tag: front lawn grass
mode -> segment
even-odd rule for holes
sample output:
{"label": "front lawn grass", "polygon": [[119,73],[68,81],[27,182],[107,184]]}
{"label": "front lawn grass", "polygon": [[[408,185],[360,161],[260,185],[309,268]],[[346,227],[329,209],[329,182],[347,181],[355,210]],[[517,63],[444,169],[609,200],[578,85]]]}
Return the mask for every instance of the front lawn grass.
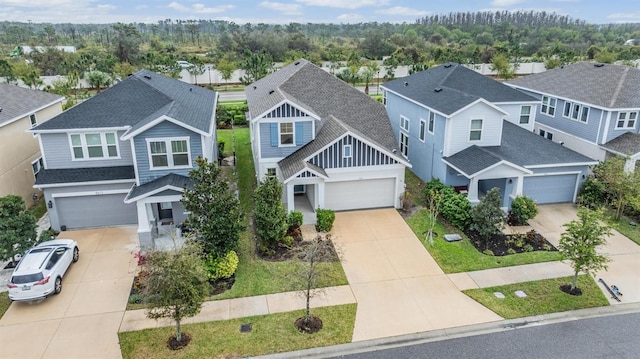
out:
{"label": "front lawn grass", "polygon": [[[132,358],[241,358],[273,353],[286,352],[316,347],[321,347],[351,342],[356,312],[356,304],[344,305],[311,309],[311,314],[322,318],[324,328],[312,335],[299,333],[294,324],[295,320],[304,315],[304,310],[221,321],[183,325],[182,330],[192,338],[187,347],[177,351],[167,349],[166,342],[170,336],[175,334],[175,327],[169,327],[119,333],[120,345],[123,358],[127,359]],[[239,333],[240,324],[252,323],[251,333]]]}
{"label": "front lawn grass", "polygon": [[611,214],[607,214],[605,217],[606,222],[613,228],[640,246],[640,224],[631,225],[632,220],[627,217],[623,216],[619,220],[615,220]]}
{"label": "front lawn grass", "polygon": [[8,296],[7,292],[0,294],[0,319],[4,315],[12,303]]}
{"label": "front lawn grass", "polygon": [[[582,291],[582,295],[574,296],[561,291],[558,287],[571,283],[573,277],[567,277],[520,283],[487,288],[473,289],[462,291],[467,295],[489,309],[506,319],[510,319],[588,308],[606,306],[610,304],[592,277],[585,275],[579,275],[577,285]],[[518,290],[523,290],[527,296],[522,299],[513,293]],[[505,299],[498,299],[493,292],[500,292],[505,295]]]}
{"label": "front lawn grass", "polygon": [[[440,221],[435,226],[434,231],[438,234],[434,241],[434,245],[432,246],[426,243],[426,238],[425,234],[428,230],[429,221],[427,209],[423,209],[418,211],[410,217],[406,219],[407,223],[445,273],[451,273],[464,272],[542,262],[562,260],[559,252],[551,252],[543,251],[522,253],[504,256],[494,256],[486,255],[478,251],[464,234],[457,230],[445,227]],[[449,233],[458,233],[464,238],[460,241],[456,242],[448,242],[444,240],[443,235]]]}

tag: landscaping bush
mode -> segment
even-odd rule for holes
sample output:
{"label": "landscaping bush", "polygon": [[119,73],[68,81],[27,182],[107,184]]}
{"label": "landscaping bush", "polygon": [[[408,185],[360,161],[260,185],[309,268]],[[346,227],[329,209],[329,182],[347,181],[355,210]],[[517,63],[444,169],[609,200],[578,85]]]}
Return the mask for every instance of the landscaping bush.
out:
{"label": "landscaping bush", "polygon": [[38,242],[40,243],[41,242],[50,240],[53,238],[57,237],[57,236],[59,233],[54,230],[50,228],[50,229],[42,231],[40,234],[38,238]]}
{"label": "landscaping bush", "polygon": [[281,201],[282,191],[282,186],[276,177],[266,177],[258,186],[255,191],[255,201],[254,220],[257,234],[259,241],[259,249],[264,254],[272,254],[277,248],[287,232],[288,226],[288,215]]}
{"label": "landscaping bush", "polygon": [[578,202],[579,204],[593,209],[599,208],[605,205],[608,201],[608,197],[607,188],[605,183],[594,176],[588,176],[582,184],[580,190],[579,189]]}
{"label": "landscaping bush", "polygon": [[229,278],[236,272],[239,262],[238,256],[236,252],[232,250],[222,257],[216,258],[210,254],[206,255],[205,260],[205,265],[208,275],[208,279],[212,281]]}
{"label": "landscaping bush", "polygon": [[533,199],[527,196],[517,196],[512,202],[508,220],[510,225],[526,225],[528,220],[532,219],[537,215],[538,211],[537,205]]}
{"label": "landscaping bush", "polygon": [[289,226],[296,227],[300,227],[303,223],[303,216],[302,212],[298,211],[291,211],[288,216],[288,222]]}
{"label": "landscaping bush", "polygon": [[321,232],[328,232],[332,229],[335,218],[335,211],[328,209],[317,209],[316,214],[316,229]]}
{"label": "landscaping bush", "polygon": [[229,104],[219,103],[216,110],[216,120],[219,127],[224,127],[229,124],[238,125],[246,125],[246,117],[245,113],[248,111],[248,107],[246,103],[238,104]]}
{"label": "landscaping bush", "polygon": [[441,216],[452,225],[462,230],[467,229],[470,223],[470,212],[472,207],[466,196],[466,195],[458,193],[451,187],[444,185],[439,179],[435,178],[425,184],[425,191],[426,205],[430,204],[430,198],[433,193],[440,193],[441,197],[439,199],[439,211]]}
{"label": "landscaping bush", "polygon": [[478,233],[479,237],[485,243],[485,250],[488,246],[488,244],[492,237],[501,233],[503,223],[505,219],[505,214],[501,208],[501,204],[502,200],[498,188],[492,188],[485,196],[471,211],[471,220],[470,229]]}
{"label": "landscaping bush", "polygon": [[426,183],[425,184],[425,189],[424,187],[426,202],[429,203],[429,198],[434,191],[436,192],[440,192],[445,189],[450,187],[445,186],[438,178],[435,178],[430,181]]}

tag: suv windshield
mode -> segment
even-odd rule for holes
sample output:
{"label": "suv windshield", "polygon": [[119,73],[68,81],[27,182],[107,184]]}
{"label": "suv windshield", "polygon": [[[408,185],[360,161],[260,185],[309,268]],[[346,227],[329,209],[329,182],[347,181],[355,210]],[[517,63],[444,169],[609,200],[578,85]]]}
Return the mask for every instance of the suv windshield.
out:
{"label": "suv windshield", "polygon": [[43,274],[41,273],[35,273],[33,274],[23,275],[13,276],[11,280],[12,284],[22,284],[35,282],[39,281],[43,279]]}

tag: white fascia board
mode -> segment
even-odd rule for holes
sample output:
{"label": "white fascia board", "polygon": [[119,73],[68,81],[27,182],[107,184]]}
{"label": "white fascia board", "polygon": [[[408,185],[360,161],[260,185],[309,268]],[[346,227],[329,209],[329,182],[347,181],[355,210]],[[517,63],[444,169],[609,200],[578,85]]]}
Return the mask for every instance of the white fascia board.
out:
{"label": "white fascia board", "polygon": [[82,133],[101,132],[126,131],[130,129],[130,126],[123,126],[119,127],[106,127],[84,128],[69,128],[63,129],[41,130],[28,130],[26,131],[38,134],[53,133]]}
{"label": "white fascia board", "polygon": [[488,101],[482,98],[480,98],[459,109],[450,115],[450,117],[453,117],[466,110],[480,103],[483,103],[489,106],[504,115],[508,115],[510,114],[499,107]]}
{"label": "white fascia board", "polygon": [[34,185],[33,188],[41,189],[46,188],[57,188],[77,186],[101,185],[111,184],[130,183],[135,183],[135,179],[128,179],[124,180],[114,180],[104,181],[82,182],[76,182],[58,183],[54,184]]}
{"label": "white fascia board", "polygon": [[[2,123],[0,123],[0,128],[10,124],[19,120],[25,118],[29,117],[32,114],[42,110],[51,106],[64,100],[64,97],[60,97],[60,98],[45,105],[39,107],[35,109],[31,110],[11,119],[6,122]],[[30,129],[26,131],[31,133]],[[43,123],[47,121],[42,122]]]}
{"label": "white fascia board", "polygon": [[[293,107],[294,107],[303,112],[307,114],[314,119],[320,121],[321,118],[311,111],[291,102],[291,101],[286,98],[257,116],[252,116],[251,122],[257,122],[262,119],[270,112],[286,103]],[[278,121],[276,118],[274,122]]]}
{"label": "white fascia board", "polygon": [[183,188],[181,188],[169,185],[167,185],[146,193],[142,195],[125,200],[125,203],[130,203],[137,202],[138,200],[152,196],[155,194],[162,192],[166,190],[172,190],[183,193]]}
{"label": "white fascia board", "polygon": [[447,114],[429,107],[424,104],[409,98],[399,93],[392,90],[390,90],[385,87],[381,85],[382,88],[391,93],[394,94],[399,97],[416,105],[426,109],[431,112],[433,112],[442,116],[443,117],[447,118],[451,116],[450,114]]}
{"label": "white fascia board", "polygon": [[209,134],[201,130],[195,128],[173,118],[165,115],[163,115],[153,120],[141,127],[133,131],[128,132],[122,135],[121,138],[123,140],[127,140],[149,129],[154,127],[162,122],[167,121],[196,133],[207,136],[209,136]]}
{"label": "white fascia board", "polygon": [[590,166],[594,165],[598,163],[598,161],[588,161],[588,162],[566,163],[539,165],[535,165],[526,166],[524,167],[534,169],[545,168],[552,168],[565,167],[586,166]]}

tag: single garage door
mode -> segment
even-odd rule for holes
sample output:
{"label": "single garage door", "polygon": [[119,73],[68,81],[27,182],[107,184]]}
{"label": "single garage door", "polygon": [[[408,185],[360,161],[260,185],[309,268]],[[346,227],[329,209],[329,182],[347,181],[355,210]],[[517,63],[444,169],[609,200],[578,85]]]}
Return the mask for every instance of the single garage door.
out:
{"label": "single garage door", "polygon": [[386,207],[393,207],[395,202],[395,178],[387,178],[383,179],[378,179],[336,182],[325,183],[325,208],[336,210],[347,210]]}
{"label": "single garage door", "polygon": [[540,204],[550,203],[573,202],[574,194],[576,190],[577,174],[567,174],[563,175],[553,175],[545,176],[525,177],[524,180],[523,193],[528,196],[536,200]]}
{"label": "single garage door", "polygon": [[126,194],[110,194],[106,195],[100,195],[73,197],[64,197],[56,198],[55,202],[60,220],[60,226],[64,225],[69,229],[98,227],[133,224],[137,224],[137,210],[135,204],[125,204],[124,201]]}

